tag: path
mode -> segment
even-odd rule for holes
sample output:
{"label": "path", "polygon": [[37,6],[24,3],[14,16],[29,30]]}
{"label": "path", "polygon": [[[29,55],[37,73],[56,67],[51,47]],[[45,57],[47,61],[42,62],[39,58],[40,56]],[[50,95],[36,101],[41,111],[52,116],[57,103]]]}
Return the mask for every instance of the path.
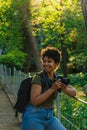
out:
{"label": "path", "polygon": [[19,119],[14,117],[15,113],[11,103],[10,102],[7,96],[1,88],[0,91],[0,130],[21,130],[20,124],[18,120]]}

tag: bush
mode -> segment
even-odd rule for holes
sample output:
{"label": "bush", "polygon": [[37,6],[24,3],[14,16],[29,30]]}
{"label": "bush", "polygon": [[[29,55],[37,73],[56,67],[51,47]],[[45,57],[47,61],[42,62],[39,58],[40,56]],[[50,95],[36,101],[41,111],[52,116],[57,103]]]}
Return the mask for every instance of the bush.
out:
{"label": "bush", "polygon": [[81,87],[85,85],[86,83],[87,85],[87,73],[83,73],[81,72],[77,74],[70,74],[69,77],[71,81],[72,86],[73,85],[78,85],[76,86]]}
{"label": "bush", "polygon": [[[61,107],[60,111],[61,109],[61,115],[62,115],[74,124],[75,127],[76,125],[79,129],[83,130],[87,130],[87,108],[86,104],[84,104],[80,102],[79,102],[76,100],[65,95],[62,95],[61,98],[61,104],[60,109]],[[69,129],[70,128],[70,124],[66,121],[68,120],[64,120],[62,119],[63,124],[66,124],[66,128]],[[72,129],[72,130],[76,130],[74,129],[76,128]],[[66,122],[68,123],[65,123]]]}
{"label": "bush", "polygon": [[11,52],[0,56],[0,63],[5,65],[9,67],[16,67],[16,69],[22,69],[25,59],[26,54],[20,51],[16,50],[15,50]]}

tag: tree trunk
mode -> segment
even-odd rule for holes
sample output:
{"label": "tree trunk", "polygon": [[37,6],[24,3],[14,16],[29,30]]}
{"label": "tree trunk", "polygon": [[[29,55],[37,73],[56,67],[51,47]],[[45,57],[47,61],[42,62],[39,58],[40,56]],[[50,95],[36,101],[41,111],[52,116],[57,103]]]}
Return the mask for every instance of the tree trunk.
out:
{"label": "tree trunk", "polygon": [[25,41],[24,46],[24,50],[27,54],[26,61],[24,65],[24,71],[27,72],[29,71],[30,62],[33,55],[35,60],[37,71],[40,71],[42,68],[40,60],[40,56],[36,41],[35,37],[32,35],[32,29],[31,22],[29,20],[30,14],[31,16],[29,9],[29,4],[28,3],[24,5],[22,9],[23,10],[22,14],[23,12],[23,17],[22,24],[23,34],[25,38],[24,41]]}
{"label": "tree trunk", "polygon": [[81,0],[81,5],[82,9],[85,22],[86,30],[87,28],[87,0]]}
{"label": "tree trunk", "polygon": [[62,43],[61,42],[62,54],[62,65],[61,65],[64,76],[65,77],[67,77],[68,73],[67,71],[67,67],[68,55],[66,46]]}
{"label": "tree trunk", "polygon": [[[67,77],[67,73],[68,75],[67,70],[67,57],[68,59],[67,55],[68,56],[67,52],[66,45],[64,45],[64,35],[66,35],[62,33],[61,35],[60,33],[60,40],[62,53],[62,60],[61,64],[62,62],[61,66],[63,73],[64,77]],[[60,26],[62,27],[63,22],[62,15],[60,15]],[[60,3],[61,8],[63,5],[62,1],[63,2],[62,0],[59,1]]]}
{"label": "tree trunk", "polygon": [[28,62],[32,60],[30,59],[34,57],[37,69],[37,71],[40,71],[42,69],[40,59],[40,53],[39,53],[36,41],[32,34],[32,33],[29,29],[28,31],[29,28],[28,27],[30,26],[26,27],[27,24],[24,24],[27,22],[25,21],[23,25],[23,30],[25,38],[25,45],[24,50],[27,54],[26,61],[24,65],[24,71],[28,72],[30,66],[30,62]]}

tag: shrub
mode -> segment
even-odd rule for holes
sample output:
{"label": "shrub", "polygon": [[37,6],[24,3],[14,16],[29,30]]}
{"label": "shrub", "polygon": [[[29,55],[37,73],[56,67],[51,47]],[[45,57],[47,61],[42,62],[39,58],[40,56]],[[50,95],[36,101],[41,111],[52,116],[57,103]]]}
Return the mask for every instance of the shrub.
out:
{"label": "shrub", "polygon": [[74,74],[70,74],[69,77],[71,81],[72,86],[73,85],[77,85],[79,87],[83,87],[86,83],[87,85],[87,73],[85,73],[79,72],[81,73]]}
{"label": "shrub", "polygon": [[0,63],[5,65],[9,67],[16,67],[16,69],[22,69],[25,59],[26,54],[20,51],[16,50],[13,51],[8,53],[0,56]]}

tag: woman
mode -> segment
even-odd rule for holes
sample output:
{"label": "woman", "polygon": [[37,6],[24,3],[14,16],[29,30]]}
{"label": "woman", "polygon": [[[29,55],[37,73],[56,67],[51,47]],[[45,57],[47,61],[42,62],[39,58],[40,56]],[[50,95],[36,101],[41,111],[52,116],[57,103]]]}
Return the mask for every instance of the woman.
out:
{"label": "woman", "polygon": [[[55,98],[57,97],[58,89],[60,89],[66,94],[70,96],[76,96],[76,92],[74,88],[73,89],[71,85],[66,85],[62,83],[61,84],[61,80],[56,80],[54,83],[55,77],[55,71],[57,70],[60,63],[60,59],[61,55],[59,50],[57,48],[53,47],[49,47],[42,49],[41,53],[41,57],[43,68],[43,72],[42,72],[45,78],[43,79],[49,81],[51,81],[45,85],[44,88],[43,88],[41,84],[41,80],[40,75],[35,75],[32,81],[31,94],[30,102],[27,106],[23,114],[22,126],[22,130],[66,130],[66,129],[58,119],[53,115],[54,103]],[[48,84],[50,83],[51,85]],[[48,77],[48,80],[47,79]]]}

